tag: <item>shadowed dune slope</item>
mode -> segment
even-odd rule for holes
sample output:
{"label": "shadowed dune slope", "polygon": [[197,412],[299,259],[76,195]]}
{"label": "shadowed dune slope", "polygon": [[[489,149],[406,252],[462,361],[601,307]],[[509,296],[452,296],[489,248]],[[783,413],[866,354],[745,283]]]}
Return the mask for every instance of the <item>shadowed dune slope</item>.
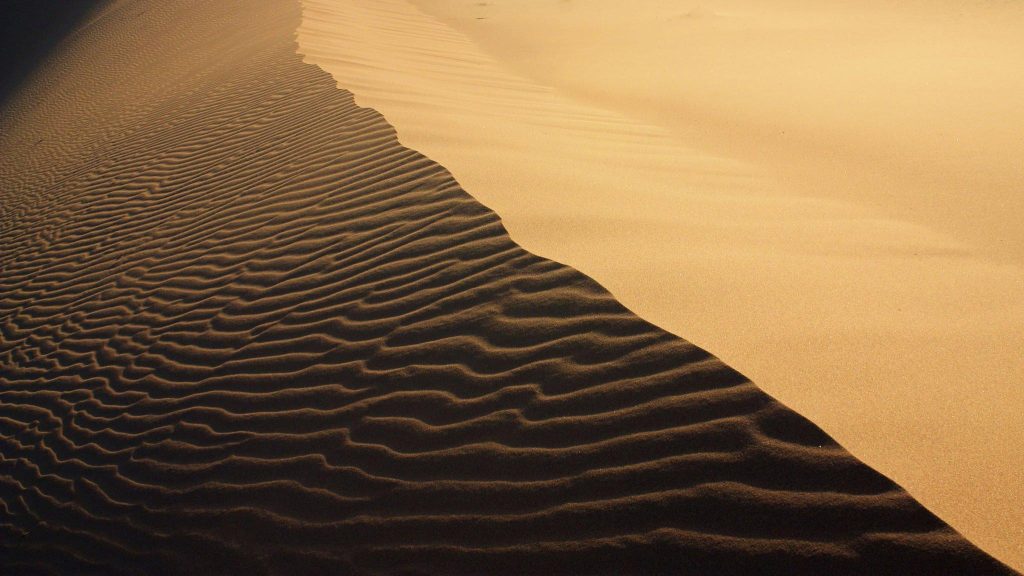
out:
{"label": "shadowed dune slope", "polygon": [[75,37],[75,45],[26,86],[0,118],[0,570],[18,574],[672,573],[685,574],[1007,574],[1011,571],[975,548],[887,479],[863,465],[816,428],[702,350],[639,319],[588,278],[565,266],[531,255],[510,241],[497,216],[464,192],[443,167],[401,145],[383,116],[357,105],[325,72],[301,62],[292,42],[300,11],[292,1],[150,1],[118,3]]}

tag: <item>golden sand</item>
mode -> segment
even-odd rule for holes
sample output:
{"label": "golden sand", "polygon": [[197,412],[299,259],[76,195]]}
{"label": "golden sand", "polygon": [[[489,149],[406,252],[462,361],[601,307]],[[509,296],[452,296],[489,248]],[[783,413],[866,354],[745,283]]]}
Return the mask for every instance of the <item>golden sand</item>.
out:
{"label": "golden sand", "polygon": [[1024,253],[1022,131],[1022,10],[1010,4],[826,3],[788,2],[770,9],[749,1],[699,3],[418,0],[415,6],[400,0],[307,0],[298,36],[301,52],[396,126],[400,140],[445,165],[468,191],[499,214],[515,240],[531,251],[574,266],[596,279],[640,316],[711,350],[790,406],[811,418],[861,458],[904,485],[923,503],[984,548],[1020,568],[1024,563],[1024,359],[1024,272],[1018,262]]}

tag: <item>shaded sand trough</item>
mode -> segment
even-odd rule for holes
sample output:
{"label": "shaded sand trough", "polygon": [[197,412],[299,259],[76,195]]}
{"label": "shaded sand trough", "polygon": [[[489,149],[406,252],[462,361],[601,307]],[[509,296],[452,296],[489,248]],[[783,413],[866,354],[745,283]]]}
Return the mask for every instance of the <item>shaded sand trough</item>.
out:
{"label": "shaded sand trough", "polygon": [[860,458],[893,478],[971,540],[1019,569],[1024,568],[1024,227],[1024,138],[1024,66],[1024,8],[1017,3],[783,1],[515,0],[305,0],[299,50],[395,125],[402,142],[444,165],[472,195],[499,214],[514,240],[532,252],[573,266],[597,280],[639,316],[714,352],[780,400],[817,423]]}
{"label": "shaded sand trough", "polygon": [[376,111],[358,107],[327,73],[302,62],[292,38],[301,14],[295,2],[157,0],[114,3],[23,88],[0,117],[0,569],[19,574],[608,573],[887,573],[1012,574],[863,463],[709,354],[633,315],[596,283],[569,267],[532,255],[512,242],[496,215],[464,192],[443,167],[398,143],[394,130]]}

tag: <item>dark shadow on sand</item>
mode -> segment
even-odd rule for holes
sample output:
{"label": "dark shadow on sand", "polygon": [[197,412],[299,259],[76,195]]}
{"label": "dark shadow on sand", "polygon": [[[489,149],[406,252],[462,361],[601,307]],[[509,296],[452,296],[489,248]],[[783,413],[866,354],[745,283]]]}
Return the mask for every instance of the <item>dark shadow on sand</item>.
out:
{"label": "dark shadow on sand", "polygon": [[104,4],[106,0],[5,0],[0,6],[0,108],[31,73],[59,44],[61,40],[87,18],[98,7]]}

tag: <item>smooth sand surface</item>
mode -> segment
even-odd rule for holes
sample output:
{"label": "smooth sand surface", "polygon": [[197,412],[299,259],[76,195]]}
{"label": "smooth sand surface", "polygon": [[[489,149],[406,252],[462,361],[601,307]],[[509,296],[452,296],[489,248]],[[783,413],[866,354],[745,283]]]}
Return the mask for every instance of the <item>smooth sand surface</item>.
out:
{"label": "smooth sand surface", "polygon": [[[1011,574],[887,479],[857,460],[816,427],[706,352],[634,315],[597,283],[572,268],[531,254],[513,242],[496,214],[465,192],[441,164],[399,144],[394,128],[376,111],[358,106],[327,72],[303,62],[293,38],[302,13],[294,0],[141,0],[115,3],[75,33],[11,100],[0,119],[0,572],[6,574],[880,574]],[[650,135],[622,126],[638,145],[651,146]],[[584,126],[602,126],[602,116],[587,117]]]}
{"label": "smooth sand surface", "polygon": [[1013,3],[783,3],[771,8],[750,2],[473,1],[305,0],[299,50],[395,125],[401,141],[443,164],[469,192],[499,214],[515,240],[531,251],[573,266],[596,279],[639,316],[712,350],[779,399],[816,422],[861,458],[888,474],[973,541],[1020,569],[1024,566],[1024,344],[1024,194],[1022,70],[1021,8]]}

